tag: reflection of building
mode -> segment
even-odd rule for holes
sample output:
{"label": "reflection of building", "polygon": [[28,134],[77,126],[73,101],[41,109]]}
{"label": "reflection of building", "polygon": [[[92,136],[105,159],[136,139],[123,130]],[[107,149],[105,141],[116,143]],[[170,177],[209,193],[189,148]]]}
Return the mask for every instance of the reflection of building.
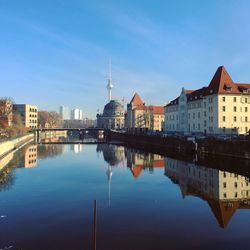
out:
{"label": "reflection of building", "polygon": [[139,128],[160,131],[162,130],[164,121],[164,107],[162,106],[151,106],[153,105],[146,106],[137,93],[136,92],[131,101],[127,106],[126,123],[126,128],[129,130]]}
{"label": "reflection of building", "polygon": [[75,153],[79,153],[82,152],[83,146],[82,144],[72,144],[71,146],[71,150]]}
{"label": "reflection of building", "polygon": [[30,105],[26,104],[16,104],[14,105],[13,106],[14,110],[17,111],[21,115],[24,126],[28,128],[37,128],[38,122],[38,110],[37,106]]}
{"label": "reflection of building", "polygon": [[227,71],[222,65],[217,70],[209,85],[207,87],[203,87],[197,90],[186,90],[183,88],[180,96],[165,106],[165,130],[169,132],[216,134],[242,134],[247,133],[250,129],[250,84],[246,84],[234,83]]}
{"label": "reflection of building", "polygon": [[188,195],[197,196],[207,201],[218,222],[221,227],[226,227],[230,219],[238,208],[250,208],[250,189],[249,178],[239,175],[215,169],[212,169],[196,165],[192,163],[186,163],[170,158],[165,158],[165,175],[169,177],[173,182],[179,185],[183,196],[184,197]]}
{"label": "reflection of building", "polygon": [[27,148],[25,151],[24,158],[24,167],[27,168],[31,168],[37,165],[37,145],[32,145],[28,147]]}
{"label": "reflection of building", "polygon": [[140,174],[142,170],[148,169],[149,171],[153,171],[154,168],[163,168],[164,166],[164,158],[163,156],[151,153],[146,153],[144,152],[142,153],[136,150],[130,149],[129,148],[126,150],[127,162],[127,167],[130,168],[130,169],[132,173],[135,178],[139,177]]}
{"label": "reflection of building", "polygon": [[125,159],[125,150],[123,146],[116,145],[110,144],[97,144],[97,152],[102,152],[103,154],[104,159],[108,164],[112,166],[116,166]]}

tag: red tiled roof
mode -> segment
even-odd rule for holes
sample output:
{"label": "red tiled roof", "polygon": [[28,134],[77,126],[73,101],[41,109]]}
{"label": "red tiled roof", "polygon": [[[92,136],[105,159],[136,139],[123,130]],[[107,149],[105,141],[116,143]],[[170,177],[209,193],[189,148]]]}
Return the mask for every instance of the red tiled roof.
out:
{"label": "red tiled roof", "polygon": [[130,103],[131,104],[133,104],[135,106],[142,106],[143,104],[143,103],[140,97],[137,93],[135,93]]}
{"label": "red tiled roof", "polygon": [[[250,88],[250,84],[244,83],[234,83],[224,66],[220,66],[215,73],[208,87],[204,87],[193,91],[191,90],[186,90],[185,92],[187,96],[188,102],[197,100],[203,98],[203,96],[211,95],[216,94],[244,94],[243,90],[249,90]],[[169,106],[178,105],[179,99],[179,97],[178,97],[172,101],[168,104],[165,106]],[[250,94],[249,92],[246,92],[246,94]]]}
{"label": "red tiled roof", "polygon": [[153,110],[153,113],[156,114],[164,114],[164,107],[162,106],[151,106]]}
{"label": "red tiled roof", "polygon": [[144,106],[138,106],[134,109],[137,110],[144,110],[153,111],[153,114],[164,114],[164,107],[162,106],[146,106],[142,105]]}

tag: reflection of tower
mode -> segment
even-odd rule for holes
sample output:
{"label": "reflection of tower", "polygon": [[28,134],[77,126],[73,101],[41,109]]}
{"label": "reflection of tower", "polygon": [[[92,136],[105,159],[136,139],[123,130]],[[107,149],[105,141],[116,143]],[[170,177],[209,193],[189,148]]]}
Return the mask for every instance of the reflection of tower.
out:
{"label": "reflection of tower", "polygon": [[108,92],[108,101],[111,101],[112,97],[112,93],[111,92],[113,87],[112,83],[111,68],[111,57],[109,60],[109,71],[108,82],[107,86]]}
{"label": "reflection of tower", "polygon": [[111,185],[112,171],[112,167],[109,165],[107,172],[108,182],[108,193],[109,201],[109,205],[110,207],[110,203],[111,189]]}

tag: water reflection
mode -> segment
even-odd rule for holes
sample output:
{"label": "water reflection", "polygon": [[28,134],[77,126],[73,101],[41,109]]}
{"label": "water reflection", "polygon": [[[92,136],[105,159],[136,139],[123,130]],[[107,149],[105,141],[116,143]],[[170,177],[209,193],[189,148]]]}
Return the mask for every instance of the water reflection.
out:
{"label": "water reflection", "polygon": [[24,168],[31,168],[36,166],[37,164],[37,145],[32,145],[28,146],[25,150],[24,157]]}
{"label": "water reflection", "polygon": [[72,151],[77,154],[78,153],[82,152],[83,148],[83,145],[81,144],[73,144],[70,146]]}
{"label": "water reflection", "polygon": [[[98,220],[98,236],[103,249],[119,249],[119,242],[130,245],[122,249],[155,249],[156,244],[158,249],[174,249],[179,243],[179,235],[186,235],[187,242],[195,242],[199,246],[205,246],[200,242],[206,235],[208,239],[229,236],[232,232],[237,234],[238,229],[244,235],[248,234],[245,229],[248,225],[242,220],[246,214],[238,213],[241,217],[234,216],[236,210],[250,209],[250,186],[247,171],[237,175],[237,167],[229,171],[214,167],[209,168],[192,162],[186,162],[157,154],[127,147],[121,145],[107,144],[88,145],[76,144],[67,145],[61,144],[42,144],[36,145],[30,144],[0,160],[0,192],[1,197],[0,202],[0,213],[8,215],[5,220],[7,230],[0,228],[0,234],[4,235],[6,245],[12,240],[10,232],[20,231],[18,235],[12,234],[14,238],[20,236],[17,241],[22,249],[83,249],[82,238],[90,245],[92,222],[92,209],[93,199],[98,199]],[[111,245],[110,237],[114,235],[116,240],[116,248]],[[24,248],[26,243],[30,243],[30,248]],[[153,241],[154,247],[146,248]],[[186,249],[181,244],[179,249]],[[22,216],[16,213],[17,208]],[[46,233],[48,238],[41,237]],[[33,233],[30,238],[30,228]],[[189,212],[188,217],[184,210]],[[223,243],[228,239],[223,238]]]}
{"label": "water reflection", "polygon": [[104,160],[110,165],[113,166],[118,166],[119,163],[122,163],[123,166],[125,166],[125,162],[124,164],[125,158],[125,149],[123,146],[111,144],[97,144],[97,148],[96,149],[97,153],[102,153],[103,155]]}
{"label": "water reflection", "polygon": [[174,183],[179,185],[183,198],[187,196],[196,196],[208,202],[208,204],[221,227],[225,229],[233,215],[237,209],[250,209],[250,191],[249,178],[244,176],[228,172],[196,165],[192,163],[187,163],[169,158],[165,158],[165,175],[169,177]]}
{"label": "water reflection", "polygon": [[140,176],[141,171],[146,170],[147,170],[153,174],[154,168],[164,168],[164,157],[160,155],[151,153],[146,153],[138,150],[132,149],[127,148],[126,151],[127,162],[127,166],[131,171],[134,177],[137,178]]}

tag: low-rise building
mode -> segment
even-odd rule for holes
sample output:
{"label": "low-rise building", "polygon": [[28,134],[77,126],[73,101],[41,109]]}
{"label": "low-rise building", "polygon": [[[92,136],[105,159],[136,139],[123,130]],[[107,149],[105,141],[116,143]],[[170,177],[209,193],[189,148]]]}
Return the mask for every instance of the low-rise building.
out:
{"label": "low-rise building", "polygon": [[182,89],[180,96],[175,99],[165,106],[165,132],[189,133],[200,134],[198,133],[209,134],[246,134],[250,129],[250,84],[236,83],[232,80],[225,68],[222,66],[218,68],[209,85],[205,87],[195,90],[188,90]]}
{"label": "low-rise building", "polygon": [[127,130],[142,129],[147,129],[156,131],[160,131],[163,129],[164,119],[164,107],[162,106],[155,106],[151,105],[147,106],[145,104],[137,93],[136,92],[131,101],[127,106],[126,122],[126,126]]}
{"label": "low-rise building", "polygon": [[123,129],[124,127],[125,116],[125,112],[122,104],[115,100],[110,100],[105,106],[102,114],[97,114],[97,126],[98,128],[115,129]]}
{"label": "low-rise building", "polygon": [[14,106],[13,104],[13,109],[16,111],[21,115],[22,119],[23,125],[28,128],[37,128],[38,124],[38,107],[33,105],[25,104],[15,104]]}

